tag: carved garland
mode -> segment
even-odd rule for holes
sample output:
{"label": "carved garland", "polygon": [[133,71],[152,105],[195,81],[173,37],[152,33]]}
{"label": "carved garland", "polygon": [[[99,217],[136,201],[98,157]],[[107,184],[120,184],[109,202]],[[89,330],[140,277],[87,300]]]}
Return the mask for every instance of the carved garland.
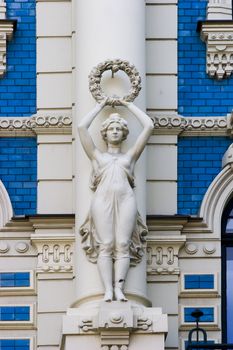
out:
{"label": "carved garland", "polygon": [[[133,64],[131,64],[127,61],[122,60],[118,59],[108,60],[98,64],[97,66],[93,68],[89,76],[89,88],[94,98],[97,102],[101,102],[108,97],[107,104],[113,106],[122,104],[119,101],[123,100],[127,102],[132,102],[138,95],[141,89],[141,79],[139,73]],[[120,70],[124,71],[128,76],[130,80],[131,84],[131,88],[128,95],[120,98],[119,96],[112,96],[110,97],[106,96],[101,87],[101,80],[103,73],[107,70],[111,70],[113,78],[114,74]]]}

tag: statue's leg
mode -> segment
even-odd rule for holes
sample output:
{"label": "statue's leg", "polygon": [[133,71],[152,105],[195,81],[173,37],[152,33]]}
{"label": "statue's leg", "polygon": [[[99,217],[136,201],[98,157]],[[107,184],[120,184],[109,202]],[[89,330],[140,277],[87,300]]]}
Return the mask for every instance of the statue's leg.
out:
{"label": "statue's leg", "polygon": [[134,198],[130,197],[123,202],[118,213],[117,220],[116,236],[115,239],[116,243],[115,250],[115,254],[116,260],[114,265],[115,275],[115,284],[114,291],[116,300],[128,301],[123,292],[125,282],[130,265],[129,245],[133,230],[134,230],[135,226],[137,211],[135,200]]}
{"label": "statue's leg", "polygon": [[99,251],[99,255],[97,261],[98,270],[102,281],[104,286],[105,291],[104,300],[107,301],[112,301],[113,297],[113,253],[114,241],[113,224],[111,216],[111,211],[110,214],[105,206],[107,204],[101,200],[95,200],[92,204],[91,211],[93,221],[95,228],[97,237],[100,244]]}
{"label": "statue's leg", "polygon": [[105,291],[104,300],[108,302],[112,301],[113,299],[113,285],[112,270],[113,266],[112,260],[112,256],[105,256],[99,255],[97,262],[98,269],[103,283],[104,285]]}
{"label": "statue's leg", "polygon": [[124,296],[123,289],[126,277],[129,269],[130,263],[130,258],[128,257],[121,257],[117,258],[114,265],[115,269],[115,281],[114,292],[116,300],[125,301],[129,300]]}

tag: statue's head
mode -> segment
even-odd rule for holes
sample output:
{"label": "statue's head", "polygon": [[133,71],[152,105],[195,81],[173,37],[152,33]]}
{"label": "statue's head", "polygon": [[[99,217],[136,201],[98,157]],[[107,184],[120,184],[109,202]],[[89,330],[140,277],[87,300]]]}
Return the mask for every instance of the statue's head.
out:
{"label": "statue's head", "polygon": [[107,132],[111,126],[116,125],[114,126],[118,125],[120,127],[122,134],[120,142],[121,142],[126,139],[129,132],[127,121],[120,116],[120,114],[116,113],[111,113],[108,118],[102,123],[101,132],[103,138],[108,144],[107,133]]}

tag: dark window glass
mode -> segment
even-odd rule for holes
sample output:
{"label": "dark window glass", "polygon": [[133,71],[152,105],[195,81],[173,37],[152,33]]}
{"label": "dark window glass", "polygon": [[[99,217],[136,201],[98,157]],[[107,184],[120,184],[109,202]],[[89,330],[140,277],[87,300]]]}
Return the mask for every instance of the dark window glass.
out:
{"label": "dark window glass", "polygon": [[0,306],[0,321],[29,321],[30,319],[30,307],[28,306]]}
{"label": "dark window glass", "polygon": [[30,285],[30,273],[28,272],[14,272],[10,273],[2,272],[4,273],[0,273],[0,287],[8,287],[6,288],[13,287],[29,287]]}
{"label": "dark window glass", "polygon": [[233,334],[232,330],[233,318],[233,198],[231,198],[224,210],[222,218],[222,341],[225,343],[233,343]]}
{"label": "dark window glass", "polygon": [[[199,309],[203,312],[203,316],[200,317],[200,321],[198,322],[214,322],[214,308],[212,307],[204,307],[202,308],[198,307],[198,309]],[[195,322],[195,317],[194,319],[191,315],[191,313],[197,308],[188,307],[184,308],[184,321],[187,322]]]}
{"label": "dark window glass", "polygon": [[232,328],[233,330],[233,247],[227,247],[226,250],[226,300],[227,320],[227,342],[229,343],[233,343],[233,333]]}
{"label": "dark window glass", "polygon": [[29,350],[30,348],[30,340],[28,339],[0,339],[0,349],[3,350]]}
{"label": "dark window glass", "polygon": [[200,275],[197,274],[193,275],[185,275],[184,277],[185,285],[185,289],[214,289],[214,275],[212,274],[208,274]]}
{"label": "dark window glass", "polygon": [[[216,342],[213,340],[207,340],[207,342],[201,341],[196,342],[198,341],[192,341],[193,346],[194,345],[209,344],[213,344]],[[185,349],[187,348],[188,342],[186,339],[185,344]],[[197,349],[200,350],[207,350],[205,349]],[[195,348],[194,350],[196,350]]]}

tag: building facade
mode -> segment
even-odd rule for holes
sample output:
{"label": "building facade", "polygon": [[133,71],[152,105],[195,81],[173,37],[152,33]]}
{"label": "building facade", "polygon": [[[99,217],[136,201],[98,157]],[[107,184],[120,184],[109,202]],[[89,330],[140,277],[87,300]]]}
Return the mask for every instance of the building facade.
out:
{"label": "building facade", "polygon": [[[139,179],[136,191],[140,209],[146,216],[149,233],[147,237],[146,289],[147,297],[140,296],[140,278],[136,283],[138,270],[130,280],[128,288],[129,298],[135,299],[130,287],[136,289],[135,298],[148,307],[159,308],[168,316],[168,328],[165,345],[167,349],[185,349],[189,331],[195,324],[191,314],[196,307],[204,313],[199,323],[207,330],[209,342],[233,342],[233,334],[231,329],[233,305],[233,199],[232,97],[233,83],[233,35],[232,2],[228,0],[131,0],[117,1],[63,0],[2,0],[0,4],[0,97],[0,331],[0,350],[34,350],[69,349],[64,340],[66,335],[64,316],[80,304],[76,302],[97,294],[101,299],[101,285],[94,278],[93,265],[81,265],[78,226],[90,203],[91,193],[88,188],[90,165],[83,155],[77,135],[77,122],[95,103],[88,89],[88,75],[90,68],[109,58],[128,59],[138,68],[141,76],[143,89],[135,104],[145,109],[154,122],[154,129],[146,148],[147,162],[144,158],[136,170]],[[112,346],[100,343],[103,349],[127,349],[117,343]],[[93,330],[88,321],[78,327],[85,333]],[[135,333],[145,330],[146,320],[142,320]],[[130,122],[132,133],[131,142],[139,129]],[[131,344],[129,339],[129,349],[136,349]]]}

